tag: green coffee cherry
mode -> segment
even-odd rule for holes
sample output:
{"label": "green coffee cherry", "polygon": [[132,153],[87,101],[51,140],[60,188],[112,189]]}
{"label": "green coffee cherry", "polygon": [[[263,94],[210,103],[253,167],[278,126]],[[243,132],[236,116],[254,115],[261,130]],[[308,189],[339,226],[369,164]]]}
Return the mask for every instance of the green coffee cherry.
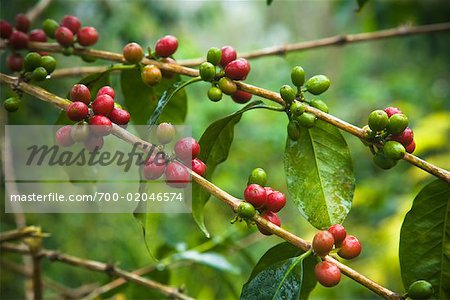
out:
{"label": "green coffee cherry", "polygon": [[403,158],[406,152],[406,151],[403,145],[396,141],[388,141],[384,144],[383,148],[383,152],[386,157],[395,160],[399,160]]}
{"label": "green coffee cherry", "polygon": [[51,38],[55,38],[55,32],[59,26],[59,23],[56,21],[52,19],[47,19],[42,23],[42,27],[46,35]]}
{"label": "green coffee cherry", "polygon": [[56,60],[51,56],[42,56],[41,61],[41,66],[46,69],[47,73],[50,74],[55,70],[56,66]]}
{"label": "green coffee cherry", "polygon": [[208,62],[214,65],[218,65],[220,63],[222,54],[221,48],[213,47],[209,49],[207,53],[207,62]]}
{"label": "green coffee cherry", "polygon": [[283,100],[288,104],[292,103],[294,101],[296,94],[295,90],[290,86],[288,85],[283,85],[280,89],[280,94]]}
{"label": "green coffee cherry", "polygon": [[306,105],[303,103],[298,101],[294,101],[290,107],[291,114],[295,117],[299,116],[304,113],[306,109]]}
{"label": "green coffee cherry", "polygon": [[97,58],[87,54],[82,54],[84,55],[81,55],[82,60],[89,63],[95,62],[97,59]]}
{"label": "green coffee cherry", "polygon": [[235,83],[230,79],[226,77],[222,77],[218,82],[218,85],[222,92],[228,95],[232,95],[233,94],[237,91],[237,87]]}
{"label": "green coffee cherry", "polygon": [[382,169],[390,169],[396,165],[397,161],[386,157],[383,151],[379,151],[373,156],[373,160],[376,165]]}
{"label": "green coffee cherry", "polygon": [[43,67],[39,67],[35,69],[34,70],[31,75],[31,79],[35,81],[41,81],[45,80],[46,76],[48,75],[47,70]]}
{"label": "green coffee cherry", "polygon": [[296,120],[300,126],[306,127],[307,128],[313,128],[316,120],[315,115],[305,112],[296,118]]}
{"label": "green coffee cherry", "polygon": [[321,94],[327,90],[330,86],[331,82],[330,82],[329,78],[324,75],[317,75],[312,77],[306,82],[305,86],[308,92],[312,94],[317,95]]}
{"label": "green coffee cherry", "polygon": [[248,179],[247,185],[253,184],[257,184],[261,186],[265,186],[267,183],[267,175],[265,171],[261,168],[255,168],[251,173]]}
{"label": "green coffee cherry", "polygon": [[318,99],[312,99],[310,105],[326,113],[330,112],[329,111],[327,104],[323,101]]}
{"label": "green coffee cherry", "polygon": [[214,78],[216,73],[215,66],[212,64],[208,62],[205,62],[201,64],[199,68],[200,76],[204,81],[212,81]]}
{"label": "green coffee cherry", "polygon": [[70,56],[72,55],[74,51],[73,47],[67,47],[63,49],[61,53],[65,56]]}
{"label": "green coffee cherry", "polygon": [[41,56],[39,53],[35,52],[29,52],[25,57],[24,62],[24,66],[25,70],[31,72],[35,69],[41,66]]}
{"label": "green coffee cherry", "polygon": [[290,121],[288,124],[287,128],[288,136],[291,140],[297,141],[300,137],[300,131],[296,122],[294,121]]}
{"label": "green coffee cherry", "polygon": [[403,114],[395,114],[390,117],[386,128],[389,133],[394,134],[399,134],[403,132],[406,128],[407,127],[409,122],[407,117]]}
{"label": "green coffee cherry", "polygon": [[389,120],[389,118],[387,114],[384,110],[375,110],[369,114],[368,123],[369,128],[374,131],[376,132],[384,130],[388,124]]}
{"label": "green coffee cherry", "polygon": [[424,280],[419,280],[414,282],[409,286],[409,287],[407,292],[409,297],[414,300],[430,299],[432,296],[434,292],[433,290],[433,286],[428,282]]}
{"label": "green coffee cherry", "polygon": [[222,98],[222,90],[216,87],[211,87],[208,91],[207,96],[208,94],[208,97],[211,101],[216,102],[220,101]]}
{"label": "green coffee cherry", "polygon": [[14,112],[18,110],[20,105],[21,100],[19,98],[15,97],[11,97],[7,99],[6,99],[3,104],[4,108],[9,112]]}
{"label": "green coffee cherry", "polygon": [[297,87],[299,87],[303,85],[305,81],[305,73],[304,69],[300,66],[297,66],[293,68],[291,72],[291,79],[293,84]]}
{"label": "green coffee cherry", "polygon": [[251,204],[247,202],[242,202],[238,207],[237,212],[239,217],[244,219],[248,219],[253,217],[256,213],[256,211],[252,204]]}

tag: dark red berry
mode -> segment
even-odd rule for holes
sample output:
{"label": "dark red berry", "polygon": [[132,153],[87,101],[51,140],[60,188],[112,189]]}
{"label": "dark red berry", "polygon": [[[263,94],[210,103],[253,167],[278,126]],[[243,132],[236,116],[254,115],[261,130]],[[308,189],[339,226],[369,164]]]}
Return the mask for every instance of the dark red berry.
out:
{"label": "dark red berry", "polygon": [[344,239],[344,240],[338,253],[339,256],[345,259],[351,259],[356,257],[360,254],[362,249],[361,245],[359,241],[355,236],[349,235]]}
{"label": "dark red berry", "polygon": [[279,211],[284,207],[286,203],[286,199],[285,195],[281,192],[277,191],[274,191],[267,195],[267,199],[265,208],[270,211],[274,212],[278,212]]}
{"label": "dark red berry", "polygon": [[327,261],[323,261],[319,263],[318,263],[315,268],[315,274],[317,281],[321,284],[326,287],[332,287],[336,285],[340,282],[341,277],[341,273],[338,267],[335,265]]}
{"label": "dark red berry", "polygon": [[23,49],[27,48],[28,44],[28,35],[20,31],[15,31],[10,35],[9,40],[9,42],[11,46],[15,49]]}
{"label": "dark red berry", "polygon": [[333,248],[335,242],[334,239],[333,235],[328,231],[322,230],[324,231],[320,231],[313,237],[312,247],[315,253],[320,256],[326,256]]}
{"label": "dark red berry", "polygon": [[413,153],[415,151],[416,145],[414,139],[410,144],[405,147],[406,152],[411,153]]}
{"label": "dark red berry", "polygon": [[8,22],[4,20],[1,20],[0,23],[0,38],[4,39],[8,39],[12,33],[13,32],[13,28],[11,24]]}
{"label": "dark red berry", "polygon": [[55,136],[57,144],[62,147],[67,147],[72,145],[76,142],[72,139],[71,132],[71,130],[72,126],[68,125],[65,126],[58,129]]}
{"label": "dark red berry", "polygon": [[395,107],[388,107],[383,110],[387,113],[388,117],[391,117],[392,115],[399,114],[403,114],[402,112],[399,108]]}
{"label": "dark red berry", "polygon": [[241,90],[237,90],[236,92],[231,95],[232,98],[234,102],[242,104],[247,103],[252,98],[252,94],[249,93]]}
{"label": "dark red berry", "polygon": [[194,158],[191,163],[192,171],[193,171],[198,174],[198,175],[203,176],[206,171],[206,167],[207,168],[204,162],[197,158]]}
{"label": "dark red berry", "polygon": [[108,95],[114,99],[115,97],[115,93],[114,89],[110,86],[103,86],[97,93],[97,97],[104,94]]}
{"label": "dark red berry", "polygon": [[31,23],[30,19],[24,14],[17,14],[15,18],[15,26],[17,30],[24,32],[28,32],[30,27]]}
{"label": "dark red berry", "polygon": [[176,51],[178,47],[178,41],[176,37],[169,35],[168,35],[161,38],[156,42],[155,49],[156,54],[161,57],[168,57],[174,54]]}
{"label": "dark red berry", "polygon": [[270,187],[264,187],[265,191],[266,189],[266,194],[268,195],[273,192],[274,192],[274,189]]}
{"label": "dark red berry", "polygon": [[101,115],[94,115],[90,120],[89,124],[94,126],[91,126],[91,131],[97,136],[104,136],[109,135],[113,127],[112,123],[108,117]]}
{"label": "dark red berry", "polygon": [[393,135],[392,135],[391,139],[400,143],[404,146],[406,147],[407,146],[413,142],[414,136],[413,132],[411,128],[407,127],[401,134]]}
{"label": "dark red berry", "polygon": [[225,73],[228,78],[235,80],[242,80],[246,79],[247,76],[250,71],[250,66],[249,62],[245,59],[243,58],[239,58],[227,64],[225,68]]}
{"label": "dark red berry", "polygon": [[[91,152],[92,152],[95,150],[99,150],[103,147],[104,141],[102,136],[99,136],[91,135],[84,141],[84,145],[87,150]],[[92,127],[91,128],[92,130]]]}
{"label": "dark red berry", "polygon": [[220,65],[224,68],[232,61],[236,60],[237,56],[237,54],[233,47],[229,46],[225,46],[221,48],[222,56],[221,54],[221,58]]}
{"label": "dark red berry", "polygon": [[166,182],[169,186],[177,188],[183,188],[187,186],[190,181],[190,175],[188,169],[183,165],[175,161],[168,164],[166,169],[165,172],[166,178]]}
{"label": "dark red berry", "polygon": [[200,146],[199,144],[194,138],[190,137],[186,137],[181,139],[175,144],[174,150],[177,157],[186,162],[188,162],[195,158],[199,155],[200,151]]}
{"label": "dark red berry", "polygon": [[244,199],[248,202],[252,204],[255,208],[259,209],[264,208],[267,202],[267,194],[265,188],[257,184],[249,184],[251,185],[247,186],[244,192]]}
{"label": "dark red berry", "polygon": [[60,23],[60,25],[65,27],[69,29],[73,34],[76,34],[81,27],[81,21],[76,17],[71,15],[67,15],[63,17]]}
{"label": "dark red berry", "polygon": [[159,178],[163,175],[166,168],[166,162],[164,153],[156,153],[150,157],[144,167],[143,172],[145,178],[149,180],[154,180]]}
{"label": "dark red berry", "polygon": [[47,42],[47,37],[45,33],[42,29],[34,29],[28,34],[29,40],[29,41],[42,42]]}
{"label": "dark red berry", "polygon": [[56,30],[55,34],[55,38],[58,43],[62,46],[65,47],[70,46],[73,44],[74,40],[74,35],[72,31],[68,28],[63,26],[61,26]]}
{"label": "dark red berry", "polygon": [[99,36],[97,30],[93,27],[88,26],[80,29],[77,33],[77,42],[81,45],[87,47],[87,46],[91,46],[97,43]]}
{"label": "dark red berry", "polygon": [[129,112],[123,109],[118,108],[114,108],[110,114],[109,115],[110,120],[118,125],[124,125],[128,124],[130,120],[130,116]]}
{"label": "dark red berry", "polygon": [[107,116],[113,111],[114,107],[114,99],[108,95],[104,94],[97,96],[97,97],[93,102],[91,106],[95,114]]}
{"label": "dark red berry", "polygon": [[12,53],[7,57],[7,61],[6,62],[9,69],[14,72],[22,70],[24,62],[24,60],[21,54],[19,53]]}
{"label": "dark red berry", "polygon": [[74,102],[69,105],[69,106],[66,113],[67,113],[68,118],[73,121],[80,121],[88,117],[89,111],[88,107],[85,103],[81,102]]}
{"label": "dark red berry", "polygon": [[75,101],[84,102],[85,104],[89,104],[91,96],[89,88],[83,84],[75,84],[72,88],[70,92],[70,99],[75,102]]}
{"label": "dark red berry", "polygon": [[[279,218],[276,213],[269,211],[265,211],[261,216],[261,217],[274,224],[280,227],[281,226],[281,222]],[[258,228],[261,233],[265,235],[271,235],[272,233],[264,228],[258,225]]]}
{"label": "dark red berry", "polygon": [[346,236],[346,231],[344,227],[340,224],[334,224],[328,230],[333,236],[334,238],[334,242],[336,247],[340,247],[342,243]]}

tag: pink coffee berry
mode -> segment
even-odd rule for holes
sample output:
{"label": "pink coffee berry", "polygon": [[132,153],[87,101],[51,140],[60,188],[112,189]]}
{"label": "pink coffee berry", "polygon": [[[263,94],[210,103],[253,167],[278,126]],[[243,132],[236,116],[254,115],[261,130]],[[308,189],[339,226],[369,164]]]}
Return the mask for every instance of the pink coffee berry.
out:
{"label": "pink coffee berry", "polygon": [[97,136],[104,136],[109,135],[111,131],[113,126],[112,123],[108,117],[101,115],[95,115],[90,119],[91,131]]}
{"label": "pink coffee berry", "polygon": [[198,175],[203,176],[206,171],[206,167],[207,168],[204,162],[197,158],[196,158],[192,160],[191,165],[192,171],[193,171],[198,174]]}
{"label": "pink coffee berry", "polygon": [[332,234],[334,238],[334,242],[336,247],[340,247],[342,243],[346,236],[346,231],[344,227],[340,224],[335,224],[328,228],[328,231]]}
{"label": "pink coffee berry", "polygon": [[267,197],[270,193],[274,192],[274,189],[270,187],[264,187],[264,188],[266,191]]}
{"label": "pink coffee berry", "polygon": [[71,46],[74,42],[74,35],[72,31],[68,28],[63,26],[60,26],[55,32],[55,38],[56,40],[61,46],[66,47]]}
{"label": "pink coffee berry", "polygon": [[383,110],[387,113],[388,117],[392,117],[390,116],[397,114],[402,114],[402,112],[399,108],[395,107],[388,107]]}
{"label": "pink coffee berry", "polygon": [[178,47],[178,42],[177,38],[171,35],[168,35],[161,38],[156,42],[155,49],[156,54],[161,57],[168,57],[174,54],[176,51]]}
{"label": "pink coffee berry", "polygon": [[47,37],[45,33],[42,29],[33,29],[28,35],[29,41],[42,42],[47,42]]}
{"label": "pink coffee berry", "polygon": [[110,114],[109,115],[110,120],[114,123],[118,125],[124,125],[128,124],[130,120],[130,116],[129,112],[123,109],[118,108],[114,108]]}
{"label": "pink coffee berry", "polygon": [[[279,227],[281,226],[281,222],[277,214],[273,212],[269,211],[265,211],[261,216],[263,218]],[[258,228],[261,233],[265,235],[271,235],[272,233],[264,228],[258,225]]]}
{"label": "pink coffee berry", "polygon": [[221,48],[221,58],[220,65],[224,68],[231,62],[237,59],[237,54],[234,48],[230,46],[225,46]]}
{"label": "pink coffee berry", "polygon": [[85,103],[81,102],[72,102],[69,106],[66,112],[69,119],[73,121],[80,121],[88,117],[89,111],[88,107]]}
{"label": "pink coffee berry", "polygon": [[108,95],[104,94],[102,94],[95,99],[91,106],[95,114],[100,115],[108,116],[113,110],[114,108],[114,99]]}
{"label": "pink coffee berry", "polygon": [[91,96],[89,88],[86,85],[82,84],[75,84],[72,88],[70,92],[70,99],[73,101],[77,101],[82,102],[89,105]]}
{"label": "pink coffee berry", "polygon": [[249,93],[244,91],[238,90],[230,96],[232,97],[232,98],[234,102],[241,104],[243,104],[249,102],[252,97],[252,94]]}
{"label": "pink coffee berry", "polygon": [[60,25],[65,27],[69,29],[73,34],[76,34],[81,27],[81,21],[76,17],[71,15],[67,15],[63,17],[60,23]]}
{"label": "pink coffee berry", "polygon": [[243,58],[239,58],[227,64],[225,68],[225,73],[228,78],[235,80],[245,80],[250,71],[250,66],[249,62],[245,59]]}
{"label": "pink coffee berry", "polygon": [[344,239],[338,253],[339,256],[345,259],[351,259],[357,257],[361,253],[362,249],[361,245],[359,241],[355,236],[349,235]]}
{"label": "pink coffee berry", "polygon": [[86,26],[88,27],[83,27],[77,31],[77,42],[82,46],[91,46],[97,43],[99,36],[97,31],[94,27]]}
{"label": "pink coffee berry", "polygon": [[200,146],[199,144],[194,138],[190,137],[186,137],[181,139],[175,144],[174,150],[177,157],[183,161],[188,162],[195,158],[199,155],[200,151]]}
{"label": "pink coffee berry", "polygon": [[169,186],[177,188],[183,188],[187,186],[190,181],[190,175],[188,169],[183,165],[178,162],[175,161],[168,164],[166,170],[165,169],[166,182]]}
{"label": "pink coffee berry", "polygon": [[55,136],[56,142],[59,146],[63,147],[67,147],[72,145],[76,142],[72,139],[71,133],[71,129],[72,127],[71,125],[67,125],[58,129]]}
{"label": "pink coffee berry", "polygon": [[267,199],[265,207],[268,210],[274,212],[278,212],[285,206],[286,202],[286,197],[282,192],[276,191],[274,191],[267,195]]}
{"label": "pink coffee berry", "polygon": [[11,24],[5,20],[1,20],[0,23],[0,38],[4,39],[8,39],[12,33],[13,32],[13,28]]}
{"label": "pink coffee berry", "polygon": [[407,127],[401,134],[393,135],[392,135],[391,139],[400,143],[404,146],[406,147],[407,146],[413,142],[414,136],[413,132],[411,128]]}
{"label": "pink coffee berry", "polygon": [[149,180],[154,180],[159,178],[164,174],[166,167],[166,162],[165,158],[164,153],[155,153],[150,157],[144,167],[143,172],[145,178]]}
{"label": "pink coffee berry", "polygon": [[114,99],[115,97],[115,93],[114,89],[110,86],[102,86],[104,87],[100,88],[96,95],[97,97],[104,94],[108,95]]}
{"label": "pink coffee berry", "polygon": [[20,31],[13,31],[9,38],[9,42],[11,46],[15,49],[23,49],[27,48],[28,44],[28,35]]}
{"label": "pink coffee berry", "polygon": [[414,139],[410,144],[405,147],[406,152],[411,153],[413,153],[415,151],[416,145]]}
{"label": "pink coffee berry", "polygon": [[324,231],[320,231],[313,237],[312,247],[315,253],[320,256],[326,256],[333,248],[335,241],[333,235],[328,231],[322,230]]}
{"label": "pink coffee berry", "polygon": [[98,151],[99,150],[103,147],[104,143],[104,140],[102,136],[99,136],[91,135],[83,142],[85,147],[88,151],[92,152],[96,150]]}
{"label": "pink coffee berry", "polygon": [[318,263],[315,268],[315,276],[318,282],[322,285],[326,287],[332,287],[336,285],[340,282],[341,277],[341,273],[339,268],[335,265],[327,261],[323,261],[319,263]]}
{"label": "pink coffee berry", "polygon": [[24,14],[17,14],[15,18],[15,28],[20,31],[25,33],[28,32],[30,27],[31,23],[30,19]]}
{"label": "pink coffee berry", "polygon": [[244,192],[244,199],[258,209],[265,207],[267,200],[267,194],[265,188],[257,184],[251,184],[246,187],[246,188]]}

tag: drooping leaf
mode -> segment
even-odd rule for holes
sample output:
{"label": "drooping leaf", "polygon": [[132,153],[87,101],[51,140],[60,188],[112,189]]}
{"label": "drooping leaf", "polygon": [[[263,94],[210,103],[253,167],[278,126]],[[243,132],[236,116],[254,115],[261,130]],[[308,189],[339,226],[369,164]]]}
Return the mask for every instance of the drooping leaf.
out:
{"label": "drooping leaf", "polygon": [[[216,168],[216,167],[227,159],[234,136],[234,127],[240,120],[243,113],[251,109],[267,107],[261,101],[255,101],[250,103],[240,110],[222,119],[213,122],[205,131],[199,141],[201,147],[201,151],[199,158],[208,166],[204,177],[210,180]],[[192,192],[192,211],[194,220],[207,237],[210,237],[204,223],[204,207],[210,196],[210,194],[195,183],[193,183]]]}
{"label": "drooping leaf", "polygon": [[338,129],[328,123],[318,120],[312,129],[301,128],[299,140],[295,141],[288,139],[286,145],[284,161],[289,193],[302,215],[314,226],[319,229],[327,227],[333,224],[342,223],[350,210],[355,184],[351,156],[345,140]]}
{"label": "drooping leaf", "polygon": [[182,260],[186,260],[205,265],[217,270],[237,274],[239,273],[239,268],[230,263],[224,256],[218,253],[209,252],[207,253],[201,253],[196,251],[190,250],[192,251],[187,251],[179,253],[174,255],[173,260],[174,261]]}
{"label": "drooping leaf", "polygon": [[406,289],[410,284],[417,280],[427,280],[433,285],[434,291],[433,299],[450,299],[450,184],[440,180],[435,180],[423,188],[414,200],[411,210],[407,214],[401,227],[399,254],[401,271],[403,282]]}

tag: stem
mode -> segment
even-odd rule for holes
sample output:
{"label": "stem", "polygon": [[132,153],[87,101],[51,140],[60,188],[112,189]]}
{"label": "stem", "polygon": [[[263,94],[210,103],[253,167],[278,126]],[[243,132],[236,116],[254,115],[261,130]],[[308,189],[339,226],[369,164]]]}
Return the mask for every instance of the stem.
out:
{"label": "stem", "polygon": [[35,237],[42,236],[40,228],[39,228],[35,226],[27,226],[27,227],[16,229],[1,233],[0,236],[0,243],[6,242],[7,241],[18,240],[22,239],[26,237]]}
{"label": "stem", "polygon": [[42,14],[42,13],[48,6],[51,2],[51,0],[40,0],[39,2],[35,4],[35,6],[26,13],[27,16],[31,22],[32,22]]}
{"label": "stem", "polygon": [[32,274],[33,292],[33,299],[35,300],[39,300],[43,299],[42,281],[41,270],[40,258],[38,254],[32,254],[33,276]]}

